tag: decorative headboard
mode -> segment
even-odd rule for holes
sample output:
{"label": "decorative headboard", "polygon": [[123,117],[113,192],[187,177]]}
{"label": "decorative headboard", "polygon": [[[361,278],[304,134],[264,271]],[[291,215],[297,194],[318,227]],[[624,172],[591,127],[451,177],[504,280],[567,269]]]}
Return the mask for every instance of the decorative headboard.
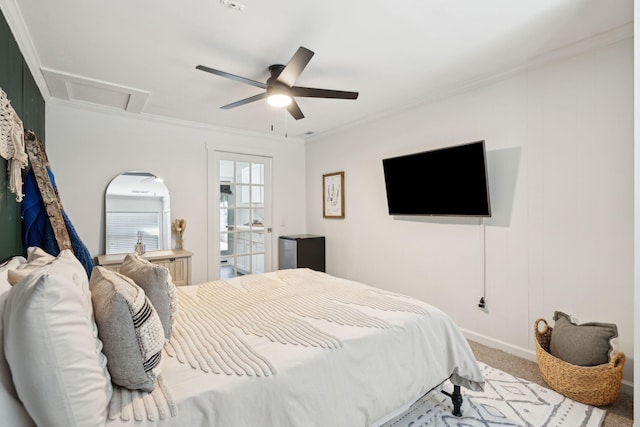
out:
{"label": "decorative headboard", "polygon": [[[0,86],[7,95],[13,107],[22,120],[26,129],[33,129],[39,139],[45,141],[45,102],[3,15],[0,15],[0,22],[0,76]],[[7,161],[0,157],[0,261],[15,255],[24,254],[24,249],[22,243],[22,227],[20,211],[20,204],[16,202],[14,193],[9,192],[7,174]]]}

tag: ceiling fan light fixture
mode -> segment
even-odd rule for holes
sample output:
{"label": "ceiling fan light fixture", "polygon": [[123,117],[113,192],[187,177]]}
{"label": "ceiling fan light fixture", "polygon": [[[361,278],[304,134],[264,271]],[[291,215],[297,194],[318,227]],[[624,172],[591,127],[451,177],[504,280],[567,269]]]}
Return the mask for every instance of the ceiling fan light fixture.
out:
{"label": "ceiling fan light fixture", "polygon": [[271,105],[275,107],[285,107],[289,105],[292,101],[292,98],[288,95],[280,93],[270,95],[267,99],[267,102]]}
{"label": "ceiling fan light fixture", "polygon": [[[300,47],[286,65],[274,64],[268,67],[270,76],[265,83],[257,81],[201,65],[196,66],[197,69],[266,90],[263,92],[220,107],[226,110],[267,98],[268,103],[272,106],[285,107],[288,112],[296,121],[305,117],[294,98],[304,97],[309,98],[352,99],[358,99],[358,92],[342,91],[307,87],[293,86],[307,65],[314,53],[308,49]],[[222,2],[236,0],[218,0]]]}

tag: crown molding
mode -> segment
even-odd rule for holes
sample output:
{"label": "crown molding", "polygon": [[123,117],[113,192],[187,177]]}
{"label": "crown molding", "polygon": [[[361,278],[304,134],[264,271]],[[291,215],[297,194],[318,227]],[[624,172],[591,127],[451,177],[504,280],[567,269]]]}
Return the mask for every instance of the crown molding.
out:
{"label": "crown molding", "polygon": [[31,38],[24,23],[24,20],[19,8],[14,0],[0,0],[0,8],[3,14],[26,63],[43,97],[45,102],[48,102],[52,97],[41,69],[41,63]]}
{"label": "crown molding", "polygon": [[457,82],[453,84],[433,91],[399,108],[389,109],[381,112],[324,132],[319,132],[305,139],[305,141],[311,143],[329,136],[336,135],[356,127],[417,108],[460,94],[488,86],[507,79],[516,75],[528,72],[554,62],[560,61],[592,50],[610,45],[634,37],[634,22],[629,23],[546,52],[532,58],[526,62],[508,69],[482,75],[470,79]]}
{"label": "crown molding", "polygon": [[47,105],[65,108],[98,113],[124,119],[144,121],[151,123],[157,123],[174,126],[219,133],[229,135],[261,140],[266,140],[284,143],[301,143],[305,140],[299,137],[276,135],[228,127],[218,126],[206,123],[162,116],[146,113],[132,113],[122,110],[98,104],[75,101],[56,98],[51,98]]}

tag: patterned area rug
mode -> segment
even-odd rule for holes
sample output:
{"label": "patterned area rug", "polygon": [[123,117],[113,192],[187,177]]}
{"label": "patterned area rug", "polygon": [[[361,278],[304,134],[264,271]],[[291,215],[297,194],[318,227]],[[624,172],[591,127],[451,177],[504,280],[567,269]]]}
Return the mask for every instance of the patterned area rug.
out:
{"label": "patterned area rug", "polygon": [[[409,427],[434,426],[468,427],[481,426],[486,427],[503,426],[552,427],[556,426],[571,427],[597,427],[602,425],[606,411],[595,407],[576,402],[542,386],[513,376],[484,364],[480,363],[486,381],[485,392],[473,392],[462,388],[463,398],[462,417],[456,417],[451,414],[452,408],[451,399],[438,391],[432,391],[415,403],[404,413],[384,424],[383,427]],[[451,392],[453,386],[446,381],[444,388]]]}

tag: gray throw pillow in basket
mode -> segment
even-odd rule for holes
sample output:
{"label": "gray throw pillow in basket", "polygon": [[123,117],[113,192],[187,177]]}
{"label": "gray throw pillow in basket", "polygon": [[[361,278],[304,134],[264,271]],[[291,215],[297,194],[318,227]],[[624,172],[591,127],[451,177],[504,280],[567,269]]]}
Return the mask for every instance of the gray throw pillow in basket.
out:
{"label": "gray throw pillow in basket", "polygon": [[619,336],[616,324],[590,322],[578,325],[572,322],[569,315],[556,311],[554,315],[555,324],[552,331],[549,350],[552,355],[566,362],[579,366],[595,366],[608,363],[613,349],[611,340]]}

